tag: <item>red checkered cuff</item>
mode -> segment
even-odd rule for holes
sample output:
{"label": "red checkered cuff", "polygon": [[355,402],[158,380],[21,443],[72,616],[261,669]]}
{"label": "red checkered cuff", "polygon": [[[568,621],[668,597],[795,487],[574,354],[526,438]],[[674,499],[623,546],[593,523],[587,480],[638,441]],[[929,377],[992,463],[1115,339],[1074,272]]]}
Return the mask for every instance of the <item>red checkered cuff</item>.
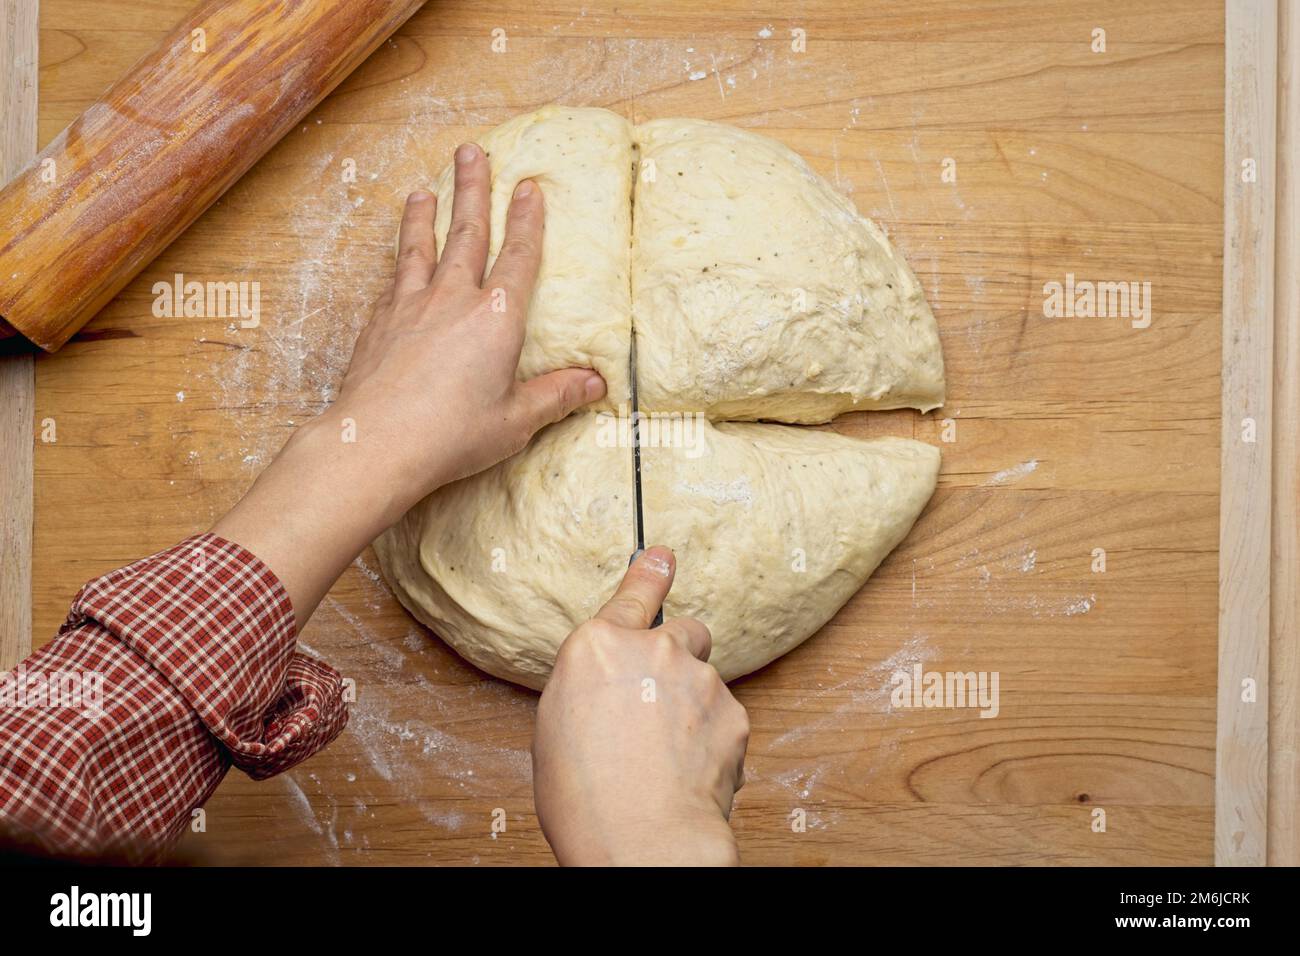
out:
{"label": "red checkered cuff", "polygon": [[212,534],[202,534],[88,583],[75,598],[60,635],[95,621],[150,664],[184,699],[238,767],[257,780],[274,775],[310,756],[337,736],[347,722],[341,675],[325,664],[295,653],[295,618],[288,596],[270,568],[243,547]]}

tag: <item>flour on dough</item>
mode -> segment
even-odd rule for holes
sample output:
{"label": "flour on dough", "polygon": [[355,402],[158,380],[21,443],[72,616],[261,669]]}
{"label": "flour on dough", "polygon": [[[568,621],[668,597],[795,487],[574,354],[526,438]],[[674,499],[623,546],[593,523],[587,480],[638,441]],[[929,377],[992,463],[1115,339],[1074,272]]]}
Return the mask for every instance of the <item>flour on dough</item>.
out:
{"label": "flour on dough", "polygon": [[934,491],[941,457],[934,447],[907,439],[883,438],[864,441],[829,432],[766,424],[704,424],[704,453],[697,455],[680,448],[643,448],[643,487],[647,541],[672,547],[678,561],[677,575],[664,607],[665,615],[697,617],[710,627],[713,638],[711,661],[726,681],[754,671],[797,646],[826,623],[863,584],[888,553],[903,540]]}

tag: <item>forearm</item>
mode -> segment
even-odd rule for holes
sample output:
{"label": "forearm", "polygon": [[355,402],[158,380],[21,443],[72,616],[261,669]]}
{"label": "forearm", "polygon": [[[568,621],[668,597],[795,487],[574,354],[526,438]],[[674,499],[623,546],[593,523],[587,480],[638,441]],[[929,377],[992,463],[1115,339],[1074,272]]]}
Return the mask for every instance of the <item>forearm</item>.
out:
{"label": "forearm", "polygon": [[253,552],[274,571],[289,596],[300,631],[331,586],[371,541],[415,503],[393,454],[393,443],[401,439],[349,419],[345,412],[332,409],[299,429],[241,501],[212,527],[212,532]]}

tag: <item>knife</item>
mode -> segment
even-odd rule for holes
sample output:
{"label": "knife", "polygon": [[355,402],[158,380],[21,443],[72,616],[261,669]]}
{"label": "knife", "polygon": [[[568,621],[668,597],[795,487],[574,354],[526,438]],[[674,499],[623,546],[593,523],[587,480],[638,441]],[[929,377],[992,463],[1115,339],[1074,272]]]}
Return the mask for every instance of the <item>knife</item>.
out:
{"label": "knife", "polygon": [[[636,335],[633,331],[629,352],[629,371],[631,418],[631,439],[633,459],[634,523],[635,549],[629,560],[629,567],[645,549],[641,464],[640,418],[637,383],[637,356]],[[663,622],[662,605],[654,617],[651,627],[659,627]]]}

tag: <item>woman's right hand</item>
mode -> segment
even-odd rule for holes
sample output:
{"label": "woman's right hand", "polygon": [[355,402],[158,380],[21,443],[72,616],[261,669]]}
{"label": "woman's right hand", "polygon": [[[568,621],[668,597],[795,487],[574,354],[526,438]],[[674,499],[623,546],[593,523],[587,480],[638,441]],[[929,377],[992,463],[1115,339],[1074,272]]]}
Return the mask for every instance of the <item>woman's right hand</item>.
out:
{"label": "woman's right hand", "polygon": [[595,617],[575,630],[563,644],[539,705],[533,751],[535,801],[542,828],[561,865],[722,865],[738,863],[737,845],[727,822],[735,793],[743,783],[743,761],[750,727],[746,713],[707,661],[712,641],[707,627],[692,618],[673,619],[652,630],[649,626],[671,587],[675,565],[669,548],[650,548],[633,563],[615,594]]}

